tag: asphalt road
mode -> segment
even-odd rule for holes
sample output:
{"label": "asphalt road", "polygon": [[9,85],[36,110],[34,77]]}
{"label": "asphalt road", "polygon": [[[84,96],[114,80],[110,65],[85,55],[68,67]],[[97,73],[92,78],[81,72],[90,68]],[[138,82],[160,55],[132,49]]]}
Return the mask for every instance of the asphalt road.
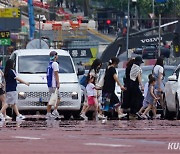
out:
{"label": "asphalt road", "polygon": [[122,153],[145,154],[149,153],[153,154],[170,153],[180,153],[180,135],[179,131],[180,127],[180,121],[174,120],[175,121],[159,120],[110,120],[104,124],[100,121],[75,121],[77,120],[71,121],[49,120],[47,121],[41,117],[35,116],[29,116],[27,120],[22,122],[17,122],[13,121],[4,123],[1,122],[0,135],[0,153],[9,154],[23,154],[45,154],[78,153],[76,154],[85,153],[93,153],[102,154]]}

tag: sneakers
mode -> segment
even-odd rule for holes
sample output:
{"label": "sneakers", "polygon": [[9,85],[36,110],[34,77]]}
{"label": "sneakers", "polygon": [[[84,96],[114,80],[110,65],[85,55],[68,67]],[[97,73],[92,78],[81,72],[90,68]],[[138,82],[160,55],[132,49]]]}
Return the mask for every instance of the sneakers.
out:
{"label": "sneakers", "polygon": [[106,119],[108,117],[103,116],[105,115],[98,114],[98,118],[101,119]]}
{"label": "sneakers", "polygon": [[123,114],[119,114],[118,117],[120,119],[128,115],[127,114],[127,113]]}
{"label": "sneakers", "polygon": [[52,115],[56,118],[60,119],[60,116],[58,111],[56,110],[55,109],[52,113]]}
{"label": "sneakers", "polygon": [[152,118],[154,119],[161,119],[161,115],[159,114],[158,114],[154,117]]}
{"label": "sneakers", "polygon": [[11,117],[7,115],[5,116],[5,120],[12,120],[12,117]]}
{"label": "sneakers", "polygon": [[96,121],[99,121],[98,115],[96,115],[95,118]]}
{"label": "sneakers", "polygon": [[81,113],[80,116],[81,117],[86,121],[88,120],[88,117],[83,113]]}
{"label": "sneakers", "polygon": [[16,115],[16,121],[24,120],[25,118],[26,117],[21,114],[20,113],[17,117]]}
{"label": "sneakers", "polygon": [[146,115],[142,114],[141,116],[143,120],[144,119],[145,121],[145,119],[149,119],[148,118]]}
{"label": "sneakers", "polygon": [[56,117],[50,113],[47,113],[45,117],[47,119],[55,119]]}
{"label": "sneakers", "polygon": [[138,119],[142,119],[142,115],[141,117],[142,113],[141,115],[138,111],[136,114],[138,118]]}
{"label": "sneakers", "polygon": [[3,114],[1,112],[0,115],[0,119],[1,121],[5,121],[5,118]]}

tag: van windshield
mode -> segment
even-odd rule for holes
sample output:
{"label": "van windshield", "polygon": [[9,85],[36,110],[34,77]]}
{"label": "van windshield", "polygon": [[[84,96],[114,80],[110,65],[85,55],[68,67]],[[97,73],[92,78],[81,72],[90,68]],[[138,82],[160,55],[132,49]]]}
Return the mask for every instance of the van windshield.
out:
{"label": "van windshield", "polygon": [[[18,64],[19,62],[18,72],[21,73],[33,74],[38,73],[46,73],[47,71],[47,67],[49,63],[49,55],[35,55],[29,56],[30,55],[26,56],[19,56],[19,59]],[[58,56],[59,69],[59,73],[74,73],[74,69],[72,63],[72,62],[69,56]]]}

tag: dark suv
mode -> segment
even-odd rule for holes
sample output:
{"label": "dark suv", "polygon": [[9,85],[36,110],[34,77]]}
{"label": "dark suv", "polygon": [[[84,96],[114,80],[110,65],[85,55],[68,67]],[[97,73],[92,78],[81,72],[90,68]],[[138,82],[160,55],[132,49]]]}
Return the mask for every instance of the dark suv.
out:
{"label": "dark suv", "polygon": [[[142,58],[145,59],[156,59],[158,56],[158,49],[159,51],[158,46],[154,45],[150,45],[148,46],[144,46],[142,49]],[[160,48],[160,55],[166,58],[169,58],[170,54],[170,49],[166,48],[162,46]]]}
{"label": "dark suv", "polygon": [[142,50],[142,58],[145,59],[155,59],[158,55],[158,48],[154,45],[150,46],[144,46]]}

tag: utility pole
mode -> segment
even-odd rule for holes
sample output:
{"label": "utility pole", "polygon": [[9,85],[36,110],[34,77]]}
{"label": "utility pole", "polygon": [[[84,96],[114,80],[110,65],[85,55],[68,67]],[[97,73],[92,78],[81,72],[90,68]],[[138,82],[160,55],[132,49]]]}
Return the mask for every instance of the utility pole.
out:
{"label": "utility pole", "polygon": [[130,14],[129,16],[130,12],[130,0],[128,0],[128,12],[127,23],[127,27],[126,40],[126,47],[127,57],[127,61],[129,59],[129,55],[128,51],[129,45],[129,33],[130,19]]}
{"label": "utility pole", "polygon": [[161,46],[161,14],[159,14],[159,38],[158,51],[158,57],[160,57],[161,53],[161,48],[160,50]]}

